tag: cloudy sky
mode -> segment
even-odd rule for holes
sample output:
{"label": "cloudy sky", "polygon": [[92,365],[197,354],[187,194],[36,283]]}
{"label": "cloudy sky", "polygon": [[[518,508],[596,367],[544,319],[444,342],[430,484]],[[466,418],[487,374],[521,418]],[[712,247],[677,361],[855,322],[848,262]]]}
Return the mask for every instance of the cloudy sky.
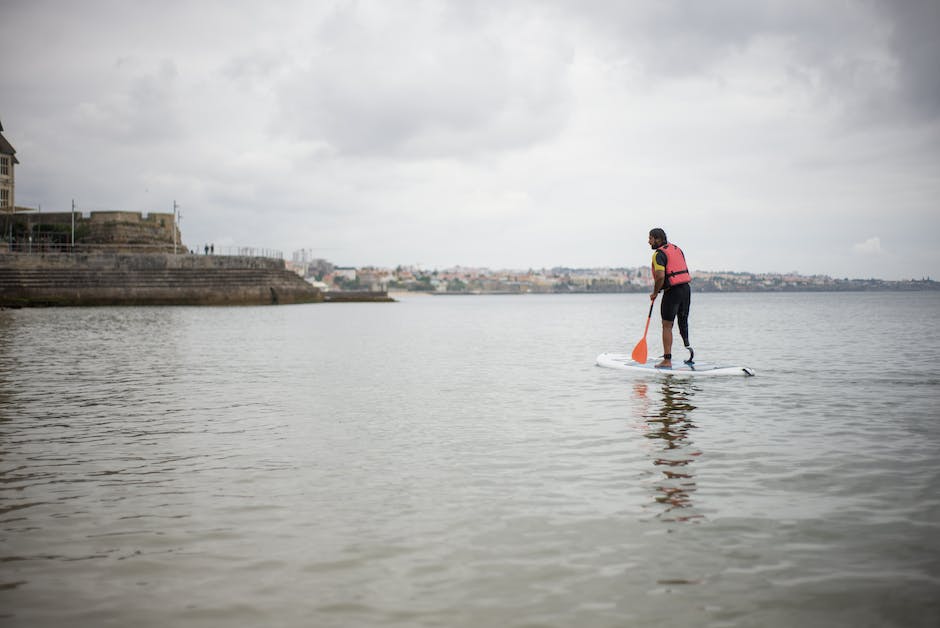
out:
{"label": "cloudy sky", "polygon": [[940,3],[932,0],[654,0],[514,0],[98,1],[0,0],[0,123],[18,155],[16,204],[53,210],[117,210],[170,212],[174,199],[181,205],[183,241],[191,246],[257,246],[290,252],[304,247],[340,265],[488,266],[494,268],[636,266],[648,263],[647,231],[659,225],[685,250],[693,269],[826,274],[837,277],[940,278]]}

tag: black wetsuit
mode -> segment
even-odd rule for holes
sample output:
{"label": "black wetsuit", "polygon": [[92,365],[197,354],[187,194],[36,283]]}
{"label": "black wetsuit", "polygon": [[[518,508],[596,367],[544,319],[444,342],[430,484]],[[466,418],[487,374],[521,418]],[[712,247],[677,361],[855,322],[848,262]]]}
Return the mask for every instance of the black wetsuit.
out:
{"label": "black wetsuit", "polygon": [[[686,347],[690,346],[688,323],[691,295],[690,282],[681,283],[671,287],[667,277],[663,290],[663,296],[661,304],[661,316],[664,321],[671,322],[678,319],[678,326],[680,334]],[[656,250],[653,257],[653,266],[655,270],[665,270],[667,261],[665,253]]]}

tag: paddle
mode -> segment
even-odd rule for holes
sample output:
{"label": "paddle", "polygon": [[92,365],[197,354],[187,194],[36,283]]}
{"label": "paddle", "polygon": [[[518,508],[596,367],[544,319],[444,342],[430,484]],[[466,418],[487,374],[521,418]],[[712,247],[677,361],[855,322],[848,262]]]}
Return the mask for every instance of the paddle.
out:
{"label": "paddle", "polygon": [[633,351],[631,356],[634,361],[641,364],[645,364],[647,359],[647,345],[646,338],[656,298],[652,299],[648,316],[642,339],[638,342]]}

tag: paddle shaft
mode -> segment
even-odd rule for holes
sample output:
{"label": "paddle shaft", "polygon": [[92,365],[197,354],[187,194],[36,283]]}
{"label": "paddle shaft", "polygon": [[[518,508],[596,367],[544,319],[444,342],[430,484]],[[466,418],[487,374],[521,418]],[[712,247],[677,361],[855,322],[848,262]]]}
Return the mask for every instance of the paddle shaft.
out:
{"label": "paddle shaft", "polygon": [[643,337],[644,341],[648,333],[648,329],[650,324],[652,314],[655,303],[655,300],[651,300],[650,311],[649,309],[648,317],[645,328]]}
{"label": "paddle shaft", "polygon": [[642,339],[636,345],[632,353],[632,359],[636,362],[641,363],[645,363],[647,358],[647,346],[646,339],[654,305],[656,298],[652,299],[644,332]]}

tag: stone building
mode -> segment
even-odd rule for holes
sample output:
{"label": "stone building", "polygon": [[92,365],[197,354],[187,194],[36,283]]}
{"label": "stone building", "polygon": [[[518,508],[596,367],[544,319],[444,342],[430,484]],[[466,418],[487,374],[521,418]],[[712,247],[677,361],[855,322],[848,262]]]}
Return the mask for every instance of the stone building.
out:
{"label": "stone building", "polygon": [[17,214],[8,214],[0,218],[0,225],[3,229],[0,240],[7,239],[4,249],[30,253],[63,252],[160,253],[188,252],[172,214],[152,212],[146,215],[136,212],[113,211],[93,212],[87,215],[80,212],[40,212],[28,211],[18,208]]}
{"label": "stone building", "polygon": [[14,169],[18,161],[15,155],[15,150],[9,142],[2,134],[3,128],[0,122],[0,212],[7,212],[12,213],[15,209],[15,198],[14,193],[15,185]]}

